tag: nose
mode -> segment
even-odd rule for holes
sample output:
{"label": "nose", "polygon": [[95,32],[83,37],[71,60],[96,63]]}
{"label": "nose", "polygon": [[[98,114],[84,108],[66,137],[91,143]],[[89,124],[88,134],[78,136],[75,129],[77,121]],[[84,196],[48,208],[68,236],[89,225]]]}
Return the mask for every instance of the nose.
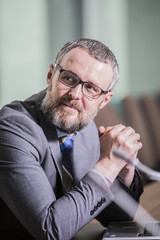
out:
{"label": "nose", "polygon": [[69,95],[71,95],[73,99],[81,99],[82,97],[82,88],[81,84],[78,84],[76,87],[72,88],[71,89],[69,93]]}

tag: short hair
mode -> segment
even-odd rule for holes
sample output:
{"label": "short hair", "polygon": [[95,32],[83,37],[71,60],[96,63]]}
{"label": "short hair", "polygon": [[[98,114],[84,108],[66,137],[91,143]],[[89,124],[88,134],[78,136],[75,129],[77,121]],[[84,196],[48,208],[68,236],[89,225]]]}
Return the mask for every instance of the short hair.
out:
{"label": "short hair", "polygon": [[59,53],[57,55],[55,61],[58,65],[60,63],[66,53],[67,53],[73,49],[78,47],[83,49],[87,51],[91,56],[100,61],[106,63],[110,63],[112,67],[113,71],[113,77],[111,83],[109,87],[109,90],[112,90],[115,86],[117,83],[119,79],[119,66],[115,56],[111,50],[105,45],[99,41],[93,39],[85,38],[80,38],[82,39],[78,39],[67,42],[61,49]]}

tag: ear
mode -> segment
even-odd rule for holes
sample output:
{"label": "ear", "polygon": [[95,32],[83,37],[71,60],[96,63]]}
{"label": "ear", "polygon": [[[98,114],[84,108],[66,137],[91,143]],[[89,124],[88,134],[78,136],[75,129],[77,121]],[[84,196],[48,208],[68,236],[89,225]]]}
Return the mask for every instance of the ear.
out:
{"label": "ear", "polygon": [[47,74],[47,84],[49,85],[51,81],[52,76],[54,67],[53,68],[53,64],[50,64],[50,66],[49,70]]}
{"label": "ear", "polygon": [[99,109],[101,109],[107,105],[111,99],[113,95],[113,92],[108,92],[105,96],[101,103],[100,102]]}

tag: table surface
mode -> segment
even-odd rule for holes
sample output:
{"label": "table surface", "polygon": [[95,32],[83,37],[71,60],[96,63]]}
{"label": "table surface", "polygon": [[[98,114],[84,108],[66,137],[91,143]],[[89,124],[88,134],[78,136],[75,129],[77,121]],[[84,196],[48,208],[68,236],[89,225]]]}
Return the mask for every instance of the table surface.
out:
{"label": "table surface", "polygon": [[94,220],[92,221],[88,224],[81,230],[80,230],[72,240],[101,240],[105,231],[106,227],[105,229],[97,220]]}
{"label": "table surface", "polygon": [[160,182],[153,182],[144,187],[144,192],[141,197],[140,201],[140,205],[150,213],[155,219],[156,220],[160,221]]}
{"label": "table surface", "polygon": [[[141,197],[140,204],[143,208],[144,209],[156,220],[159,220],[160,222],[160,182],[153,182],[144,187],[144,192]],[[77,234],[72,240],[101,240],[104,233],[105,229],[98,221],[94,220],[93,220],[82,229]],[[140,218],[144,221],[146,218],[145,214],[143,215],[138,208],[135,218],[136,220],[136,217]]]}

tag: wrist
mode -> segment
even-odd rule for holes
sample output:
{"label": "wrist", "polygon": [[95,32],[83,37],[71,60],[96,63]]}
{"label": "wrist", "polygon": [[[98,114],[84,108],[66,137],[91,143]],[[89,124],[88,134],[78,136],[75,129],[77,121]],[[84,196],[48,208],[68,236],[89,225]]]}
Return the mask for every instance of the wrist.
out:
{"label": "wrist", "polygon": [[103,178],[106,183],[108,187],[111,187],[112,183],[109,179],[105,177],[98,171],[94,168],[95,169],[90,170],[90,172],[93,172],[99,175],[99,177],[100,175],[102,179]]}
{"label": "wrist", "polygon": [[135,172],[135,167],[133,166],[127,166],[123,168],[120,172],[118,176],[121,181],[128,187],[130,187],[133,181],[134,176]]}
{"label": "wrist", "polygon": [[94,168],[97,171],[104,176],[105,179],[108,179],[109,183],[110,181],[110,185],[112,184],[119,173],[121,169],[120,169],[115,165],[111,164],[111,162],[106,163],[108,162],[106,160],[104,165],[103,163],[102,165],[102,160],[98,162],[97,163]]}

